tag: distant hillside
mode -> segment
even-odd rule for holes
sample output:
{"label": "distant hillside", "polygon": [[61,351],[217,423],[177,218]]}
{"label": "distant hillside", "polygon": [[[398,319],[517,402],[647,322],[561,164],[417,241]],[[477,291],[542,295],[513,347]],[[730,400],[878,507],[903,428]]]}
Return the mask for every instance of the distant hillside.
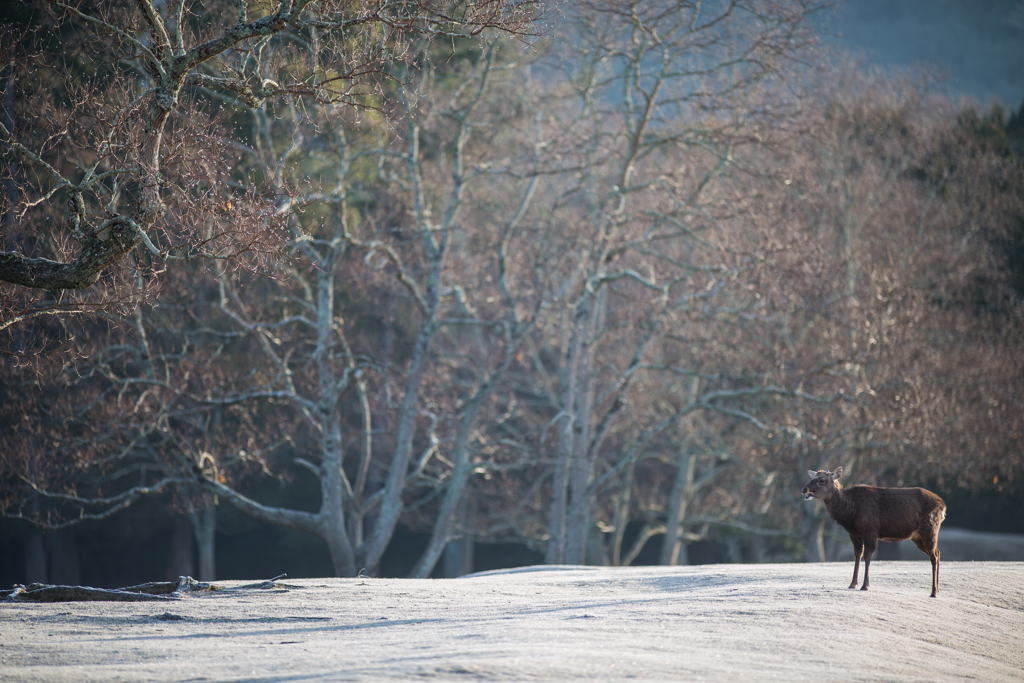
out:
{"label": "distant hillside", "polygon": [[928,62],[943,65],[949,72],[949,86],[952,92],[969,94],[985,104],[996,96],[1007,106],[1017,108],[1024,98],[1024,3],[1017,0],[890,0],[846,0],[832,23],[841,45],[855,53],[861,52],[871,62],[886,66],[908,66]]}

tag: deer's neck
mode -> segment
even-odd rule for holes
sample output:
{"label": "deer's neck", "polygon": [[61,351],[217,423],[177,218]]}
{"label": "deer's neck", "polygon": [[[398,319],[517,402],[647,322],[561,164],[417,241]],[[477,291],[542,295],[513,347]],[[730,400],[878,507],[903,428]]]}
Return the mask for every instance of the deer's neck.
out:
{"label": "deer's neck", "polygon": [[829,515],[837,522],[842,525],[846,522],[852,522],[855,515],[854,507],[852,502],[843,487],[837,482],[835,491],[824,501]]}

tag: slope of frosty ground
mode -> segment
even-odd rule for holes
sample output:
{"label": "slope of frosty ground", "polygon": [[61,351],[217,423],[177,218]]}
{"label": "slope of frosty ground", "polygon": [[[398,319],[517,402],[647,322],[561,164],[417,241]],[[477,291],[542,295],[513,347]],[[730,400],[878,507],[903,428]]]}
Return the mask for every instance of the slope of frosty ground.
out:
{"label": "slope of frosty ground", "polygon": [[963,681],[1020,681],[1024,676],[1024,563],[943,563],[939,598],[930,600],[929,566],[910,562],[874,562],[871,591],[847,590],[853,563],[613,568],[543,567],[475,575],[453,580],[335,579],[288,581],[289,589],[199,594],[166,603],[122,603],[0,604],[0,681],[149,681],[610,680]]}

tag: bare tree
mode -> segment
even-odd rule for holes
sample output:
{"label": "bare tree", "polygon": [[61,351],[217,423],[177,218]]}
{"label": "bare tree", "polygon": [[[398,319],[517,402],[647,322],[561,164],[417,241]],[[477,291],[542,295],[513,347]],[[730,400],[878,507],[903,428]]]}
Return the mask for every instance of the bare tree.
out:
{"label": "bare tree", "polygon": [[[828,526],[796,496],[802,471],[841,464],[863,480],[898,485],[901,477],[973,477],[971,484],[1019,477],[1021,305],[1000,248],[1021,218],[1021,170],[982,130],[983,121],[904,82],[866,81],[854,71],[830,68],[815,82],[799,60],[812,57],[811,4],[795,2],[629,3],[582,4],[561,36],[531,53],[495,33],[438,44],[422,36],[381,86],[391,106],[362,110],[287,94],[255,103],[227,97],[218,117],[238,129],[216,191],[225,202],[255,196],[281,230],[281,260],[273,273],[183,262],[163,275],[155,307],[129,298],[97,319],[66,327],[77,343],[50,378],[12,356],[0,417],[14,447],[4,451],[5,511],[57,525],[108,515],[153,492],[174,490],[179,509],[208,525],[214,501],[227,501],[256,518],[316,535],[326,542],[338,575],[376,569],[400,525],[429,537],[409,574],[429,576],[447,546],[459,537],[525,541],[553,562],[630,564],[653,555],[645,544],[662,536],[661,563],[686,563],[686,543],[711,536],[725,541],[730,558],[825,557]],[[268,505],[248,484],[269,478],[320,492],[304,506]],[[137,249],[130,256],[133,289],[144,291],[152,254]]]}
{"label": "bare tree", "polygon": [[[267,185],[298,187],[275,209],[292,223],[289,257],[277,277],[253,279],[220,267],[213,277],[176,276],[179,287],[159,308],[123,320],[138,340],[138,365],[116,367],[101,356],[91,363],[121,405],[129,395],[137,405],[153,407],[145,418],[120,430],[125,461],[148,457],[167,483],[197,485],[259,519],[323,537],[339,575],[375,571],[403,513],[439,502],[431,523],[431,540],[413,575],[429,575],[449,539],[466,484],[473,472],[478,420],[497,409],[499,380],[515,360],[522,339],[557,294],[515,285],[507,260],[539,179],[513,180],[511,191],[490,194],[482,188],[507,177],[488,160],[496,150],[474,130],[501,122],[517,125],[510,97],[529,97],[529,88],[513,61],[497,56],[508,43],[496,38],[460,45],[457,60],[423,40],[417,60],[395,84],[394,96],[403,108],[393,127],[328,105],[299,112],[297,103],[251,110],[254,143],[245,150],[251,169],[275,169]],[[245,470],[283,473],[282,456],[319,480],[320,509],[307,511],[264,505],[244,495],[237,485]],[[64,500],[99,506],[115,502],[112,496],[88,498],[78,493]],[[387,315],[373,307],[375,298],[393,302]]]}
{"label": "bare tree", "polygon": [[[282,245],[280,194],[290,188],[272,187],[238,176],[239,147],[251,142],[237,124],[237,106],[257,107],[287,98],[330,106],[383,107],[396,72],[418,36],[451,40],[493,29],[520,36],[526,35],[541,6],[504,0],[349,3],[314,0],[271,2],[152,2],[87,4],[51,1],[37,4],[19,51],[11,47],[4,67],[5,115],[0,123],[3,153],[5,251],[0,252],[0,281],[4,282],[2,326],[6,327],[39,315],[90,310],[138,297],[136,271],[152,276],[170,263],[205,258],[259,268]],[[45,296],[33,291],[90,290],[79,295]]]}
{"label": "bare tree", "polygon": [[[766,138],[767,126],[784,116],[787,102],[774,98],[766,82],[783,76],[812,39],[808,18],[819,6],[805,3],[739,3],[663,5],[659,3],[585,3],[571,29],[573,50],[564,54],[566,154],[573,154],[579,168],[576,185],[562,187],[561,223],[571,226],[572,253],[564,272],[577,268],[585,274],[582,286],[560,320],[562,345],[553,374],[555,422],[558,431],[547,549],[548,562],[582,563],[600,491],[625,473],[629,480],[639,459],[669,445],[663,442],[685,416],[710,410],[770,431],[749,408],[770,394],[796,395],[793,388],[773,384],[756,364],[730,366],[716,335],[746,316],[758,317],[759,303],[738,278],[751,269],[753,241],[744,235],[743,220],[753,204],[732,194],[744,169],[737,162],[744,148]],[[627,505],[620,505],[613,554],[618,557]]]}
{"label": "bare tree", "polygon": [[[775,341],[780,364],[803,373],[806,392],[841,392],[845,400],[827,404],[803,403],[777,407],[790,415],[776,419],[802,426],[802,439],[768,445],[765,462],[784,486],[771,495],[779,520],[803,538],[808,559],[824,560],[826,520],[812,512],[793,508],[794,465],[816,468],[827,462],[854,467],[863,481],[900,485],[909,476],[937,481],[962,468],[984,478],[1014,476],[1007,440],[1017,427],[1007,411],[998,428],[973,428],[992,406],[1001,411],[1011,404],[1020,370],[1006,335],[1019,326],[1020,306],[1009,293],[992,243],[982,236],[984,224],[991,235],[1006,230],[1020,210],[1005,190],[1019,182],[1013,166],[967,134],[954,106],[920,84],[897,79],[873,80],[848,67],[830,71],[791,144],[772,164],[780,170],[774,188],[767,183],[763,190],[780,209],[771,263],[784,278],[760,283],[761,291],[790,312]],[[998,325],[990,312],[965,305],[964,294],[982,281],[1000,313]],[[990,442],[964,449],[959,439],[970,433],[984,433]],[[1000,467],[988,460],[997,453]]]}

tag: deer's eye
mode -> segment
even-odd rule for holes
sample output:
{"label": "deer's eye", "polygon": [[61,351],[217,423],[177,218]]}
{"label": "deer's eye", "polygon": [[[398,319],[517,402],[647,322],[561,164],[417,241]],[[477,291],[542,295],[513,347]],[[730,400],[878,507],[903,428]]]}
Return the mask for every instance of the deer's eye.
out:
{"label": "deer's eye", "polygon": [[817,483],[821,484],[825,483],[825,479],[823,478],[819,478],[817,481]]}

